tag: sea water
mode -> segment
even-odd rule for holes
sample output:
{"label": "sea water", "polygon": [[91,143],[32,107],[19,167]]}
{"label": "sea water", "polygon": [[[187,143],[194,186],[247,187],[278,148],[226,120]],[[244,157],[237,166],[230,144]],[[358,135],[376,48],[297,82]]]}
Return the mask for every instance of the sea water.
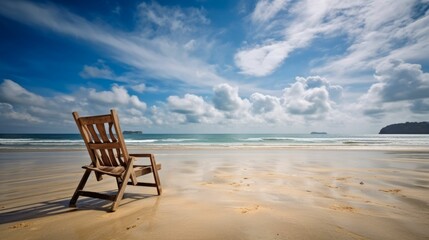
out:
{"label": "sea water", "polygon": [[[125,141],[128,146],[142,146],[155,145],[159,146],[168,145],[217,145],[254,146],[310,146],[315,145],[332,146],[412,146],[429,147],[429,135],[344,135],[322,134],[124,134]],[[34,149],[79,148],[84,146],[83,140],[79,134],[0,134],[0,149],[11,149],[20,148]]]}

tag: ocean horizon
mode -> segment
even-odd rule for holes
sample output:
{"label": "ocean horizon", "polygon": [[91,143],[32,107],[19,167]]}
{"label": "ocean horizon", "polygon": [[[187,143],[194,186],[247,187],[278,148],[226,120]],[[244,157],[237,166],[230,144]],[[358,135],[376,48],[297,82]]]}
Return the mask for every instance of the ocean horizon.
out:
{"label": "ocean horizon", "polygon": [[[128,146],[165,146],[169,145],[188,146],[195,146],[199,145],[210,146],[220,146],[224,145],[239,146],[339,146],[398,146],[421,147],[429,147],[429,135],[418,134],[414,135],[397,135],[363,134],[359,135],[355,134],[256,134],[148,134],[145,133],[141,134],[124,134],[125,141]],[[0,149],[38,149],[79,148],[85,146],[80,134],[60,134],[54,133],[52,134],[0,134]]]}

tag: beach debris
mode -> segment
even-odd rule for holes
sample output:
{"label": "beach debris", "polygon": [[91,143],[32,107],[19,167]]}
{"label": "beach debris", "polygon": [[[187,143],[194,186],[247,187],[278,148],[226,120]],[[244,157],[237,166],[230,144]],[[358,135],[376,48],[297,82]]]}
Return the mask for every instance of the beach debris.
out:
{"label": "beach debris", "polygon": [[361,180],[360,185],[364,185],[364,182],[362,181]]}

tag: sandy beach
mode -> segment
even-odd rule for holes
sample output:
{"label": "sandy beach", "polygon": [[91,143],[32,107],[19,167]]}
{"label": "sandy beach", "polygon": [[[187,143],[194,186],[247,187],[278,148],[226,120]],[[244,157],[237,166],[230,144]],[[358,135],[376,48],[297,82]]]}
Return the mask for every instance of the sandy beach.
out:
{"label": "sandy beach", "polygon": [[[155,196],[155,189],[129,186],[117,212],[108,213],[110,202],[96,199],[80,198],[76,208],[68,208],[68,202],[83,173],[81,166],[89,162],[87,152],[74,150],[48,151],[15,151],[1,150],[0,155],[0,231],[3,239],[257,239],[429,239],[429,151],[416,150],[321,148],[259,148],[243,147],[239,148],[217,147],[185,148],[180,146],[167,149],[133,149],[129,152],[150,152],[156,154],[157,162],[163,164],[160,173],[163,190],[163,196]],[[97,183],[92,175],[88,188],[107,192],[115,190],[116,185],[113,178]]]}

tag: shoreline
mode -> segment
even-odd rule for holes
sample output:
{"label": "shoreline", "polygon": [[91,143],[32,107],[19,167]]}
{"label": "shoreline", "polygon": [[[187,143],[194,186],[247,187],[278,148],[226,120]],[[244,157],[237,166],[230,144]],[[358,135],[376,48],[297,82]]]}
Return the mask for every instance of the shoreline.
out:
{"label": "shoreline", "polygon": [[[429,152],[429,147],[424,145],[340,145],[312,144],[314,145],[307,144],[303,145],[263,144],[175,144],[155,145],[148,144],[144,145],[127,145],[127,148],[131,150],[138,150],[142,149],[153,150],[212,150],[227,149],[248,150],[252,149],[259,150],[269,150],[273,149],[284,150],[328,150],[351,150],[374,151],[410,151]],[[50,151],[54,152],[71,151],[86,151],[85,146],[59,147],[23,147],[0,147],[0,152],[41,152]]]}

